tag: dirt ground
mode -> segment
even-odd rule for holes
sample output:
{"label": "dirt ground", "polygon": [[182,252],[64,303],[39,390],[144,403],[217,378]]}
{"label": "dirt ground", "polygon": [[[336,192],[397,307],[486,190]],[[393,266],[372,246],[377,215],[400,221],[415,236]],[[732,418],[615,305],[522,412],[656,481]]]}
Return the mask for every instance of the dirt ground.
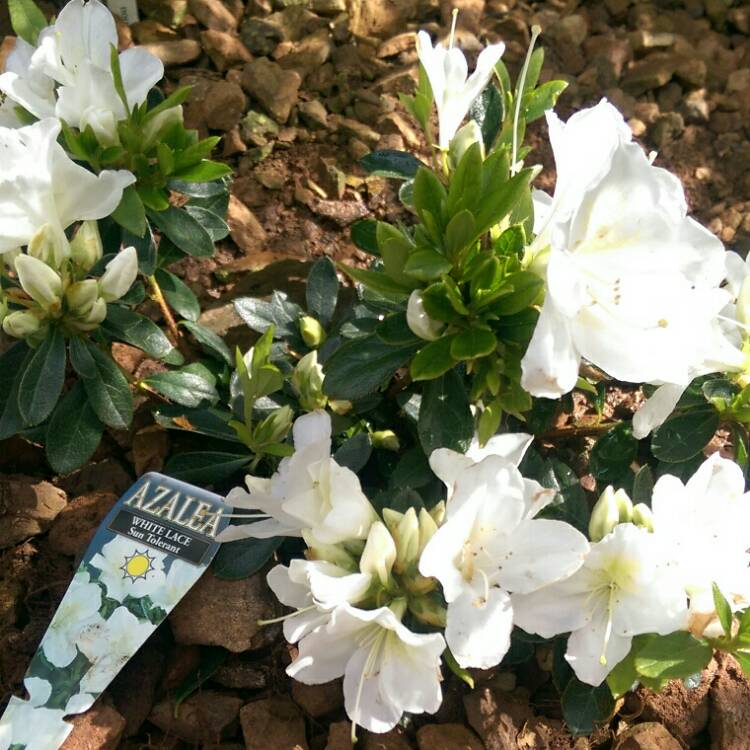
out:
{"label": "dirt ground", "polygon": [[[424,149],[416,126],[398,103],[398,93],[412,91],[416,74],[415,31],[420,28],[445,36],[452,6],[460,7],[458,44],[474,53],[486,42],[506,41],[505,60],[513,73],[519,68],[533,24],[540,24],[547,57],[542,79],[563,78],[570,83],[557,108],[562,117],[605,96],[621,109],[636,137],[684,182],[690,210],[728,245],[745,254],[750,247],[750,4],[721,0],[634,2],[630,0],[521,2],[502,0],[139,0],[143,20],[130,28],[120,25],[121,45],[144,44],[167,64],[166,91],[188,82],[195,87],[184,111],[189,125],[206,134],[222,134],[222,157],[236,168],[229,218],[232,238],[220,243],[215,259],[184,259],[173,268],[198,294],[205,311],[201,322],[235,343],[248,335],[230,306],[235,295],[263,295],[278,287],[297,294],[310,263],[319,256],[365,260],[349,239],[348,226],[362,217],[397,219],[401,214],[392,186],[381,178],[365,177],[356,160],[374,148]],[[78,718],[65,750],[206,747],[230,750],[340,750],[351,747],[339,682],[313,688],[292,683],[283,673],[291,654],[277,627],[259,629],[255,620],[278,613],[261,575],[233,583],[206,575],[89,713]],[[360,733],[364,750],[509,750],[613,748],[617,750],[746,750],[750,745],[750,684],[730,657],[712,663],[693,690],[675,682],[661,696],[642,690],[619,704],[611,722],[589,737],[573,738],[564,727],[551,678],[551,653],[538,647],[535,659],[517,668],[504,666],[476,675],[473,692],[450,676],[444,683],[445,700],[437,716],[418,717],[384,737]],[[0,442],[0,692],[21,694],[21,678],[96,526],[118,496],[141,472],[160,469],[173,449],[171,436],[154,425],[148,409],[141,410],[129,432],[109,432],[89,465],[67,477],[52,476],[40,447],[17,438]],[[175,710],[175,697],[195,670],[219,651],[227,649],[224,664]],[[554,166],[541,123],[532,128],[530,161],[544,165],[539,187],[554,187]],[[133,372],[149,365],[123,345],[117,359]],[[5,3],[1,3],[0,38],[10,32]],[[7,36],[0,49],[0,68],[14,41]]]}

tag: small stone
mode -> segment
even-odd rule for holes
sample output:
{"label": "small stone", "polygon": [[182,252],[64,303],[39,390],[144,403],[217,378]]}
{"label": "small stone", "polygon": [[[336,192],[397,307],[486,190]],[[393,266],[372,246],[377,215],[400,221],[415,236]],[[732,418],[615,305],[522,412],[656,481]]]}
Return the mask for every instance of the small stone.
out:
{"label": "small stone", "polygon": [[209,29],[226,32],[235,30],[237,25],[237,21],[235,17],[227,7],[219,0],[189,0],[189,10],[198,20],[201,23]]}
{"label": "small stone", "polygon": [[394,56],[406,51],[410,51],[416,49],[416,33],[412,31],[408,31],[397,35],[383,41],[378,48],[377,53],[378,58],[386,58]]}
{"label": "small stone", "polygon": [[402,31],[406,22],[416,13],[417,3],[411,2],[372,2],[372,0],[349,0],[347,10],[350,16],[349,27],[351,34],[357,37],[386,37]]}
{"label": "small stone", "polygon": [[622,84],[625,89],[634,95],[638,95],[650,90],[666,85],[674,75],[677,62],[673,55],[662,53],[655,53],[636,63],[625,73]]}
{"label": "small stone", "polygon": [[294,701],[308,715],[314,718],[320,718],[344,706],[344,699],[341,680],[335,680],[327,683],[315,685],[306,685],[293,679],[291,693]]}
{"label": "small stone", "polygon": [[241,122],[241,133],[243,138],[258,146],[263,146],[269,143],[269,136],[277,136],[280,129],[278,124],[267,115],[255,110],[250,110]]}
{"label": "small stone", "polygon": [[106,701],[98,700],[87,712],[70,717],[69,721],[74,728],[59,750],[115,750],[118,746],[126,724],[125,719],[110,705]]}
{"label": "small stone", "polygon": [[48,482],[21,476],[0,477],[0,549],[11,546],[46,531],[57,516],[66,506],[67,500],[65,492]]}
{"label": "small stone", "polygon": [[737,7],[729,10],[728,19],[737,29],[739,31],[744,34],[750,34],[750,8],[746,7]]}
{"label": "small stone", "polygon": [[314,32],[295,45],[292,51],[280,59],[279,63],[285,70],[296,70],[303,79],[326,63],[331,54],[332,46],[329,30],[324,28]]}
{"label": "small stone", "polygon": [[176,31],[154,19],[145,19],[134,24],[131,28],[135,39],[141,45],[153,42],[168,41],[178,39],[179,37]]}
{"label": "small stone", "polygon": [[233,195],[230,195],[227,217],[227,221],[232,239],[245,254],[250,254],[264,250],[267,238],[266,232],[251,210],[243,203]]}
{"label": "small stone", "polygon": [[669,112],[662,115],[656,120],[651,129],[651,135],[656,145],[660,148],[673,140],[677,137],[684,131],[685,125],[683,118],[679,113],[673,112]]}
{"label": "small stone", "polygon": [[315,198],[308,203],[311,210],[318,215],[333,221],[341,227],[345,227],[360,219],[364,218],[369,215],[369,210],[365,204],[359,201],[325,200]]}
{"label": "small stone", "polygon": [[240,721],[245,742],[246,750],[309,750],[306,739],[304,718],[300,711],[289,698],[279,696],[249,703],[240,710]]}
{"label": "small stone", "polygon": [[258,55],[270,55],[279,43],[283,40],[284,36],[283,30],[275,24],[271,23],[264,19],[250,17],[245,22],[241,28],[240,35],[243,43],[251,53]]}
{"label": "small stone", "polygon": [[683,97],[683,91],[680,85],[674,81],[672,81],[659,90],[657,98],[661,111],[666,112],[674,110],[681,101]]}
{"label": "small stone", "polygon": [[218,70],[222,72],[234,65],[251,61],[252,55],[242,42],[235,36],[229,33],[209,29],[201,33],[201,42],[204,49]]}
{"label": "small stone", "polygon": [[328,124],[328,114],[326,108],[318,99],[308,101],[303,101],[298,104],[298,111],[307,124],[312,127],[326,128]]}
{"label": "small stone", "polygon": [[397,727],[386,733],[381,734],[365,733],[362,744],[362,750],[412,750],[413,746],[406,736],[402,728]]}
{"label": "small stone", "polygon": [[231,128],[225,135],[222,144],[222,157],[227,158],[233,156],[239,153],[243,153],[247,151],[247,147],[241,137],[239,128]]}
{"label": "small stone", "polygon": [[188,0],[138,0],[138,7],[145,15],[173,28],[179,27],[182,23],[187,12]]}
{"label": "small stone", "polygon": [[201,45],[197,41],[190,39],[181,39],[173,41],[168,41],[154,42],[142,45],[145,50],[159,58],[165,66],[169,66],[182,65],[196,60],[201,55]]}
{"label": "small stone", "polygon": [[573,45],[577,47],[581,46],[588,34],[588,23],[585,17],[580,14],[573,14],[561,18],[553,28],[555,37],[562,43]]}
{"label": "small stone", "polygon": [[350,155],[355,161],[358,161],[373,150],[366,144],[357,138],[352,138],[349,142],[348,147],[348,151]]}
{"label": "small stone", "polygon": [[675,68],[675,75],[681,80],[691,86],[700,87],[705,85],[708,71],[706,63],[702,59],[695,57],[682,57],[678,62]]}
{"label": "small stone", "polygon": [[204,122],[208,128],[226,132],[238,125],[246,107],[246,98],[241,87],[237,84],[224,81],[218,81],[209,88],[206,96],[203,101]]}
{"label": "small stone", "polygon": [[199,580],[168,617],[177,643],[221,646],[235,653],[262,647],[274,638],[275,628],[258,625],[258,620],[272,618],[276,612],[275,602],[265,583],[264,575],[258,574],[240,580],[230,581],[219,579],[209,570]]}
{"label": "small stone", "polygon": [[474,690],[464,698],[468,724],[477,732],[487,750],[507,750],[516,747],[516,738],[525,724],[533,718],[533,712],[529,704],[516,701],[504,695],[500,691],[495,692],[488,688]]}
{"label": "small stone", "polygon": [[247,64],[244,69],[242,77],[242,84],[244,89],[258,100],[261,104],[274,118],[279,123],[286,123],[293,108],[297,101],[298,93],[302,78],[296,71],[283,69],[280,65],[265,58],[260,58]]}
{"label": "small stone", "polygon": [[117,500],[117,496],[109,492],[97,492],[73,498],[62,510],[52,524],[48,537],[49,545],[55,552],[73,557],[82,554],[92,539],[101,522]]}
{"label": "small stone", "polygon": [[212,680],[228,688],[258,690],[265,688],[268,682],[268,675],[263,669],[249,662],[244,661],[237,657],[230,657],[212,676]]}
{"label": "small stone", "polygon": [[99,491],[104,487],[119,496],[133,484],[133,477],[126,472],[121,463],[114,459],[107,459],[102,461],[88,463],[83,467],[58,481],[59,486],[70,496],[77,496]]}
{"label": "small stone", "polygon": [[427,725],[420,728],[417,733],[417,742],[419,750],[483,750],[483,745],[475,734],[462,724],[439,724],[435,725]]}
{"label": "small stone", "polygon": [[177,736],[189,743],[201,744],[218,743],[232,735],[243,700],[235,695],[213,690],[202,689],[187,698],[176,708],[172,700],[164,699],[155,705],[148,720],[168,734]]}
{"label": "small stone", "polygon": [[707,93],[706,89],[697,89],[688,93],[679,106],[679,110],[688,124],[703,124],[709,121],[710,113],[709,105],[707,99]]}
{"label": "small stone", "polygon": [[339,130],[356,138],[367,143],[376,144],[380,138],[380,134],[369,126],[356,120],[349,118],[336,115],[330,118],[335,124]]}
{"label": "small stone", "polygon": [[641,120],[637,118],[633,117],[628,120],[627,123],[634,137],[638,138],[644,134],[647,130],[646,124]]}
{"label": "small stone", "polygon": [[676,38],[675,34],[667,32],[655,32],[642,29],[631,32],[628,37],[634,51],[638,52],[658,48],[668,48],[674,46]]}
{"label": "small stone", "polygon": [[450,28],[452,20],[452,15],[454,11],[458,13],[457,25],[475,34],[479,34],[481,25],[485,11],[485,0],[441,0],[440,5],[442,23],[446,28]]}
{"label": "small stone", "polygon": [[653,723],[641,723],[628,729],[618,737],[613,750],[681,750],[681,745],[661,724]]}
{"label": "small stone", "polygon": [[750,68],[742,68],[732,71],[729,75],[727,79],[726,89],[728,93],[743,91],[750,88]]}
{"label": "small stone", "polygon": [[734,658],[730,655],[722,654],[717,658],[719,669],[710,688],[710,722],[711,750],[746,750],[748,737],[750,737],[750,681]]}
{"label": "small stone", "polygon": [[346,0],[311,0],[311,4],[310,6],[313,12],[326,16],[335,16],[341,13],[345,13],[347,9]]}
{"label": "small stone", "polygon": [[334,722],[329,727],[328,739],[324,750],[353,750],[353,745],[351,739],[351,724],[348,722]]}

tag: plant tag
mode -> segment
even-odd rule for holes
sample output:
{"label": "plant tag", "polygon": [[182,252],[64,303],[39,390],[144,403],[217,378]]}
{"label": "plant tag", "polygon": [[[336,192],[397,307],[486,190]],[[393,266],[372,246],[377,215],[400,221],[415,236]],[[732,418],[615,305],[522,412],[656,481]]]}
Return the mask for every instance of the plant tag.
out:
{"label": "plant tag", "polygon": [[0,721],[0,749],[5,750],[56,750],[74,728],[62,717],[86,711],[206,569],[220,546],[215,537],[228,523],[231,510],[218,495],[154,472],[142,476],[116,503],[98,529],[31,662],[23,682],[30,699],[12,698]]}
{"label": "plant tag", "polygon": [[119,15],[129,26],[139,21],[138,9],[136,0],[107,0],[107,5],[112,13]]}

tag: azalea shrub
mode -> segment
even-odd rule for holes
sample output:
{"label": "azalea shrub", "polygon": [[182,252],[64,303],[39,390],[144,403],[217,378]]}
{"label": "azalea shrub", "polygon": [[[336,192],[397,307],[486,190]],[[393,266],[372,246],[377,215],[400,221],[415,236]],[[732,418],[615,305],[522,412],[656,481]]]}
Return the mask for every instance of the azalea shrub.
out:
{"label": "azalea shrub", "polygon": [[[132,423],[135,392],[191,406],[216,401],[214,369],[227,368],[230,354],[219,338],[196,322],[201,308],[193,291],[166,267],[186,255],[211,257],[215,241],[227,236],[228,166],[207,159],[217,139],[199,140],[196,132],[184,128],[180,103],[190,91],[181,88],[165,99],[154,85],[164,76],[162,62],[138,46],[118,54],[115,18],[98,0],[70,0],[50,26],[32,0],[13,0],[10,4],[11,18],[18,37],[0,79],[0,248],[1,258],[0,319],[5,334],[19,341],[0,357],[0,439],[19,433],[45,444],[50,465],[60,473],[82,465],[96,449],[105,427],[122,430]],[[111,357],[112,342],[124,342],[175,368],[134,382]],[[169,335],[136,309],[148,296],[158,304]],[[209,363],[184,364],[193,344],[209,352]]]}
{"label": "azalea shrub", "polygon": [[[372,257],[367,268],[320,259],[311,268],[303,301],[278,290],[268,299],[239,298],[235,311],[259,337],[250,351],[235,351],[231,379],[219,387],[220,402],[209,408],[160,407],[155,420],[186,437],[191,450],[174,454],[166,471],[193,482],[231,484],[239,470],[248,476],[226,496],[236,518],[213,565],[218,577],[241,578],[266,568],[268,584],[289,612],[281,618],[285,636],[298,650],[286,673],[309,685],[343,677],[346,710],[355,727],[385,733],[410,714],[437,712],[448,673],[473,685],[473,670],[520,664],[536,657],[549,664],[572,732],[588,733],[613,716],[619,697],[640,684],[657,690],[674,678],[693,685],[717,648],[750,667],[750,644],[746,406],[746,265],[689,215],[681,184],[635,142],[620,113],[606,99],[561,121],[552,109],[565,84],[539,81],[544,51],[530,49],[515,84],[502,61],[502,44],[483,50],[470,77],[463,52],[419,34],[420,79],[415,94],[402,101],[425,130],[428,157],[390,150],[368,154],[361,163],[370,173],[398,180],[401,222],[365,221],[352,226],[352,239]],[[558,176],[552,197],[532,187],[539,170],[524,142],[527,125],[545,115]],[[606,403],[626,393],[638,408],[631,420],[604,417]],[[574,401],[589,404],[588,422],[557,429],[556,417],[571,410]],[[720,425],[733,437],[728,457],[703,452]],[[586,473],[597,483],[585,491],[578,477]]]}

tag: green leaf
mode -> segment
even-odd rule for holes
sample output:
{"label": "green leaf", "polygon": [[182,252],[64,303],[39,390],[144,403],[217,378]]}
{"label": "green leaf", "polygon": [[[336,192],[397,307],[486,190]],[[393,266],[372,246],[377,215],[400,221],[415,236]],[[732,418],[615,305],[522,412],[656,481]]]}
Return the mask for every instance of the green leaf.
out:
{"label": "green leaf", "polygon": [[712,648],[706,641],[695,638],[691,633],[684,631],[678,631],[669,635],[657,637],[647,643],[638,653],[635,660],[635,666],[639,674],[652,679],[677,679],[686,677],[701,671],[710,661],[712,654]]}
{"label": "green leaf", "polygon": [[522,108],[524,109],[526,122],[530,123],[543,116],[545,112],[553,108],[562,92],[567,88],[568,84],[566,81],[558,80],[554,80],[545,83],[534,91],[526,95],[522,104]]}
{"label": "green leaf", "polygon": [[31,426],[39,424],[49,416],[57,403],[64,384],[66,361],[65,339],[60,329],[56,326],[51,326],[46,337],[27,362],[26,368],[21,377],[18,393],[18,405],[20,413],[26,425]]}
{"label": "green leaf", "polygon": [[713,581],[712,586],[713,600],[718,618],[726,637],[732,637],[732,630],[733,614],[729,603],[722,593],[717,584]]}
{"label": "green leaf", "polygon": [[25,364],[33,355],[33,350],[30,350],[25,342],[19,341],[12,346],[0,356],[0,440],[3,440],[21,431],[24,425],[18,407],[18,390],[22,376],[26,369]]}
{"label": "green leaf", "polygon": [[505,276],[504,283],[512,285],[512,291],[493,302],[491,308],[492,312],[500,316],[506,316],[518,314],[532,305],[539,295],[543,287],[543,280],[535,274],[527,271],[519,271]]}
{"label": "green leaf", "polygon": [[533,169],[524,169],[507,181],[498,185],[491,185],[482,195],[477,198],[476,223],[476,233],[480,236],[507,216],[524,193],[528,191],[528,185],[533,173]]}
{"label": "green leaf", "polygon": [[414,381],[429,380],[439,377],[454,367],[458,363],[451,354],[451,349],[455,336],[449,335],[425,344],[411,361],[410,370],[411,376]]}
{"label": "green leaf", "polygon": [[451,344],[450,353],[453,358],[457,360],[470,360],[488,355],[495,350],[497,344],[497,340],[494,334],[489,330],[473,327],[465,331],[463,331],[454,337]]}
{"label": "green leaf", "polygon": [[350,226],[350,233],[352,241],[358,248],[373,255],[379,255],[376,233],[378,221],[370,219],[361,219]]}
{"label": "green leaf", "polygon": [[[162,360],[173,357],[177,353],[172,344],[160,328],[149,319],[124,307],[117,305],[108,305],[107,312],[107,317],[102,327],[112,338],[122,341],[142,349],[148,355]],[[181,362],[172,362],[178,364]]]}
{"label": "green leaf", "polygon": [[196,257],[211,257],[214,253],[214,246],[210,235],[200,223],[184,209],[179,209],[171,206],[163,211],[150,211],[149,216],[152,222],[183,252]]}
{"label": "green leaf", "polygon": [[232,170],[229,165],[209,160],[203,160],[198,163],[176,171],[172,176],[176,180],[184,182],[212,182],[231,174]]}
{"label": "green leaf", "polygon": [[408,325],[406,313],[394,313],[386,317],[376,328],[376,334],[384,341],[389,344],[396,345],[412,343],[419,343],[419,340],[411,330]]}
{"label": "green leaf", "polygon": [[126,94],[121,71],[118,49],[116,45],[110,43],[110,68],[113,80],[115,90],[123,105],[128,118],[131,116],[131,109]]}
{"label": "green leaf", "polygon": [[45,446],[47,459],[54,470],[62,475],[81,467],[93,454],[100,442],[104,426],[95,414],[83,385],[77,382],[58,404],[47,427]]}
{"label": "green leaf", "polygon": [[362,284],[369,289],[389,299],[396,301],[404,301],[413,287],[407,287],[393,280],[390,276],[383,272],[363,269],[347,266],[343,264],[339,264],[339,268],[354,280]]}
{"label": "green leaf", "polygon": [[452,270],[452,263],[443,255],[432,249],[420,249],[409,255],[403,268],[404,272],[417,279],[424,281],[429,281],[437,279]]}
{"label": "green leaf", "polygon": [[454,215],[449,222],[445,230],[444,242],[446,254],[451,258],[455,259],[459,257],[464,249],[474,242],[477,235],[475,218],[471,211],[464,209]]}
{"label": "green leaf", "polygon": [[700,453],[713,436],[719,424],[719,414],[711,404],[706,404],[681,412],[677,412],[671,416],[652,433],[651,449],[654,456],[661,461],[672,463],[682,462]]}
{"label": "green leaf", "polygon": [[203,378],[192,373],[176,371],[151,374],[142,381],[148,388],[183,406],[197,407],[204,402],[217,403],[218,395],[214,386]]}
{"label": "green leaf", "polygon": [[328,257],[323,257],[314,263],[308,275],[306,289],[306,298],[307,308],[319,321],[324,328],[329,325],[333,317],[338,299],[339,283],[335,265]]}
{"label": "green leaf", "polygon": [[133,415],[133,400],[128,382],[113,359],[89,341],[77,337],[70,340],[70,355],[72,366],[80,377],[92,408],[99,419],[105,424],[115,429],[125,429],[130,425]]}
{"label": "green leaf", "polygon": [[143,206],[143,202],[137,192],[134,185],[128,185],[122,193],[122,197],[119,204],[112,214],[112,217],[121,227],[137,237],[142,237],[146,232],[147,227],[146,220],[146,210]]}
{"label": "green leaf", "polygon": [[226,222],[222,218],[212,211],[201,206],[187,204],[183,209],[204,228],[214,242],[221,240],[227,237],[229,233],[229,228]]}
{"label": "green leaf", "polygon": [[482,93],[475,101],[470,109],[470,115],[480,127],[485,147],[488,151],[492,146],[500,130],[504,117],[503,96],[494,84],[485,87]]}
{"label": "green leaf", "polygon": [[192,321],[187,320],[183,321],[179,324],[188,329],[196,340],[207,353],[219,359],[224,361],[231,366],[234,360],[231,352],[223,340],[214,332],[204,326]]}
{"label": "green leaf", "polygon": [[640,680],[640,676],[635,667],[635,659],[638,649],[636,645],[638,640],[634,640],[631,650],[627,656],[617,664],[607,676],[606,681],[614,698],[616,699],[629,692],[637,685]]}
{"label": "green leaf", "polygon": [[335,453],[333,457],[338,465],[348,468],[355,473],[360,471],[367,464],[372,452],[372,443],[369,434],[365,433],[360,433],[346,440]]}
{"label": "green leaf", "polygon": [[650,507],[654,484],[654,479],[653,472],[650,466],[644,464],[635,475],[633,483],[632,500],[633,504],[644,503]]}
{"label": "green leaf", "polygon": [[199,302],[192,290],[176,275],[162,268],[155,270],[156,280],[170,306],[185,319],[193,322],[197,321],[201,311]]}
{"label": "green leaf", "polygon": [[196,183],[172,178],[168,184],[169,189],[179,192],[192,198],[204,199],[221,196],[228,193],[228,183],[226,179],[218,179],[206,182]]}
{"label": "green leaf", "polygon": [[609,484],[615,484],[621,481],[625,475],[630,474],[630,465],[636,457],[639,442],[633,437],[631,426],[627,423],[621,423],[610,430],[598,439],[591,450],[589,465],[589,469],[596,479],[604,485]]}
{"label": "green leaf", "polygon": [[394,488],[408,487],[414,489],[418,489],[432,482],[435,478],[429,465],[428,460],[420,446],[416,445],[402,454],[389,479],[390,486]]}
{"label": "green leaf", "polygon": [[412,279],[404,273],[404,266],[409,255],[414,249],[413,243],[398,229],[384,222],[378,222],[376,233],[379,251],[382,258],[382,262],[386,272],[391,279],[402,286],[408,287],[414,284]]}
{"label": "green leaf", "polygon": [[[439,237],[434,235],[434,228],[440,233],[443,223],[443,215],[447,198],[446,190],[436,175],[429,169],[425,167],[420,167],[414,179],[414,205],[418,215],[423,223],[436,241],[439,241]],[[433,225],[437,221],[437,228]]]}
{"label": "green leaf", "polygon": [[470,408],[469,399],[461,377],[455,369],[425,384],[419,413],[418,432],[424,453],[428,456],[438,448],[448,448],[463,453],[467,450],[474,433],[474,420]]}
{"label": "green leaf", "polygon": [[227,479],[243,469],[250,463],[251,455],[247,453],[239,454],[216,451],[212,452],[193,452],[181,453],[171,458],[167,463],[164,470],[167,474],[183,481],[198,484],[212,484]]}
{"label": "green leaf", "polygon": [[147,223],[142,237],[135,234],[124,228],[121,233],[121,242],[124,247],[133,246],[136,248],[139,271],[146,276],[153,274],[157,266],[158,260],[158,253],[156,244],[150,228]]}
{"label": "green leaf", "polygon": [[609,720],[615,710],[615,704],[610,689],[606,683],[596,687],[584,683],[573,677],[568,684],[561,697],[563,716],[573,735],[590,734],[601,724]]}
{"label": "green leaf", "polygon": [[482,148],[480,143],[473,143],[465,152],[461,158],[450,182],[447,201],[447,212],[449,216],[455,215],[458,211],[475,206],[477,198],[481,192],[483,167]]}
{"label": "green leaf", "polygon": [[374,334],[346,342],[330,356],[324,366],[325,377],[323,385],[324,392],[329,396],[336,399],[357,400],[373,393],[399,369],[409,361],[419,346],[418,342],[396,345],[388,344]]}
{"label": "green leaf", "polygon": [[16,35],[32,46],[36,46],[38,36],[41,30],[48,25],[45,16],[35,3],[31,0],[8,0],[8,6],[12,28]]}
{"label": "green leaf", "polygon": [[360,159],[360,164],[370,175],[406,180],[414,177],[418,169],[426,165],[410,153],[389,149],[369,153]]}
{"label": "green leaf", "polygon": [[216,577],[225,580],[240,580],[253,575],[262,569],[278,548],[284,542],[284,537],[273,537],[268,539],[247,539],[223,543],[212,564],[212,570]]}

